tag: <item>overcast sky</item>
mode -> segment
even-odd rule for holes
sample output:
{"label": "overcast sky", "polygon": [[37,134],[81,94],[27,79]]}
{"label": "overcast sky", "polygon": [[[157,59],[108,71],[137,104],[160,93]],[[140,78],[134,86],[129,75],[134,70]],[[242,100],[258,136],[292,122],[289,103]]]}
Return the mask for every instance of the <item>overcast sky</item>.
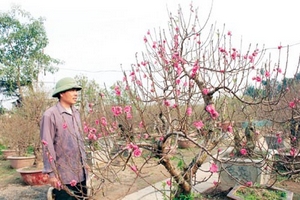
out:
{"label": "overcast sky", "polygon": [[[179,3],[184,8],[188,8],[191,1],[185,0],[109,0],[105,1],[93,0],[80,1],[54,0],[0,0],[0,11],[8,11],[13,3],[17,4],[30,13],[36,18],[40,16],[46,18],[45,25],[49,42],[46,52],[51,56],[64,61],[64,65],[60,65],[60,71],[54,76],[47,76],[43,79],[54,84],[59,79],[66,76],[85,75],[101,84],[105,83],[109,86],[121,78],[120,65],[125,69],[130,69],[130,64],[135,62],[135,53],[144,51],[143,37],[147,32],[160,27],[165,28],[168,22],[167,9],[175,14]],[[297,44],[300,42],[300,29],[298,23],[300,16],[297,0],[214,0],[212,15],[209,23],[216,23],[220,29],[225,22],[226,30],[230,30],[235,38],[243,38],[243,44],[264,44],[268,47],[273,47]],[[194,7],[198,7],[202,17],[206,17],[209,11],[211,0],[193,0]],[[296,67],[297,56],[300,52],[299,44],[291,48],[295,62],[291,62],[292,67]]]}

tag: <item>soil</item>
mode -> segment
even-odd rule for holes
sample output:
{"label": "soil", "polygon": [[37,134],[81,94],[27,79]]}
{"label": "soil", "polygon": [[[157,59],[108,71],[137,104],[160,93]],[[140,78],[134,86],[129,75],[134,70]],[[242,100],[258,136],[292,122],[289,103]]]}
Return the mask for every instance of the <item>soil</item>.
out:
{"label": "soil", "polygon": [[[137,177],[135,173],[131,169],[127,168],[124,170],[119,166],[115,166],[113,170],[120,170],[118,173],[118,177],[111,178],[111,182],[107,180],[103,183],[102,188],[99,192],[95,197],[95,199],[112,200],[117,200],[129,194],[139,190],[151,184],[167,179],[167,174],[168,174],[162,165],[157,166],[153,163],[149,163],[148,167],[143,167],[139,176]],[[37,186],[29,186],[24,183],[22,179],[20,174],[10,167],[9,161],[1,159],[0,162],[0,200],[43,200],[47,199],[47,191],[50,186],[49,185]]]}
{"label": "soil", "polygon": [[[162,182],[168,178],[168,174],[162,165],[158,165],[153,161],[143,167],[139,176],[137,177],[128,166],[125,170],[116,164],[115,170],[118,170],[118,177],[114,176],[111,181],[105,181],[102,186],[102,188],[95,197],[95,199],[108,200],[120,200],[127,195],[148,186],[153,183]],[[29,186],[24,183],[23,182],[20,174],[10,167],[9,161],[5,160],[0,160],[0,200],[45,200],[47,191],[49,187],[48,185],[40,186]],[[288,180],[290,179],[285,179],[275,184],[277,186],[294,192],[294,196],[293,200],[300,200],[300,185],[298,179]],[[207,190],[205,194],[202,194],[201,200],[230,200],[226,196],[229,191],[221,191],[216,188]]]}

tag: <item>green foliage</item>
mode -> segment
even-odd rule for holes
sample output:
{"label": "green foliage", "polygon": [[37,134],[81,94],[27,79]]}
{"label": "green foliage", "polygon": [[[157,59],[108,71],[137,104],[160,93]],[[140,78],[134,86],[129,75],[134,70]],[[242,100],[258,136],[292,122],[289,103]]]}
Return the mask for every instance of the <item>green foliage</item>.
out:
{"label": "green foliage", "polygon": [[4,154],[2,152],[3,149],[7,149],[6,148],[3,144],[0,144],[0,155]]}
{"label": "green foliage", "polygon": [[0,87],[4,88],[7,95],[18,95],[23,96],[21,88],[22,86],[26,86],[33,91],[33,83],[38,80],[38,76],[42,73],[48,72],[53,73],[58,69],[52,66],[54,64],[58,64],[61,62],[52,58],[48,55],[44,53],[44,49],[48,44],[48,40],[44,26],[44,21],[42,18],[36,19],[32,17],[29,13],[17,6],[13,7],[11,11],[4,13],[0,13],[0,61],[1,65],[0,72]]}
{"label": "green foliage", "polygon": [[195,198],[199,198],[198,199],[202,196],[200,195],[201,194],[197,195],[193,193],[189,194],[181,194],[177,197],[176,197],[172,200],[194,200]]}
{"label": "green foliage", "polygon": [[284,191],[272,189],[262,189],[250,188],[246,187],[238,190],[237,190],[236,194],[241,197],[245,200],[259,200],[264,199],[281,200],[286,199],[287,193]]}
{"label": "green foliage", "polygon": [[177,167],[182,170],[183,169],[185,165],[183,160],[181,159],[180,159],[177,164]]}
{"label": "green foliage", "polygon": [[27,149],[27,153],[28,155],[32,155],[34,152],[34,146],[28,146]]}

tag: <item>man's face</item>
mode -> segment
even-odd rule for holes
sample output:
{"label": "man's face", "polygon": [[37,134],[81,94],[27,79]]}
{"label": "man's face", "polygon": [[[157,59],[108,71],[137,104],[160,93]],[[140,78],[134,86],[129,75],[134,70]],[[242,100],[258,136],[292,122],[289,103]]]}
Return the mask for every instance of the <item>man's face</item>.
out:
{"label": "man's face", "polygon": [[71,89],[69,90],[68,90],[60,94],[60,99],[61,103],[65,104],[66,105],[71,106],[77,102],[78,93],[77,89]]}

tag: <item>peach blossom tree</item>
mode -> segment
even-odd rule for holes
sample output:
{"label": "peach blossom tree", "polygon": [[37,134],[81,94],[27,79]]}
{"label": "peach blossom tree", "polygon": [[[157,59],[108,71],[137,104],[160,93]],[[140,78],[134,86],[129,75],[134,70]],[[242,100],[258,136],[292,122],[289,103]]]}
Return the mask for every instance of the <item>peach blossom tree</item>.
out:
{"label": "peach blossom tree", "polygon": [[[209,158],[211,163],[210,172],[215,173],[220,170],[216,163],[221,161],[217,155],[221,148],[234,147],[232,155],[244,157],[254,156],[256,148],[263,149],[262,145],[258,141],[265,133],[269,133],[273,130],[283,131],[279,122],[275,116],[279,102],[284,106],[279,109],[283,112],[288,106],[295,107],[284,100],[290,92],[287,84],[274,92],[277,85],[287,78],[286,70],[293,70],[286,62],[274,61],[269,53],[270,49],[250,45],[243,49],[240,43],[235,44],[234,34],[230,31],[218,30],[213,26],[202,25],[196,10],[191,4],[189,15],[186,16],[180,6],[176,15],[169,14],[168,29],[148,30],[143,39],[145,46],[145,52],[136,55],[136,63],[132,64],[130,72],[124,70],[124,78],[111,87],[99,90],[96,97],[82,99],[84,105],[89,105],[84,124],[84,133],[87,139],[89,148],[93,153],[93,172],[104,179],[113,180],[103,171],[116,175],[123,170],[115,171],[113,163],[117,163],[124,168],[130,168],[138,177],[146,165],[152,160],[165,167],[173,184],[170,198],[191,195],[194,182],[193,178],[204,162]],[[191,160],[186,160],[177,147],[178,143],[182,138],[189,141],[195,146],[191,149],[193,154]],[[254,120],[271,120],[271,127],[256,128]],[[276,48],[275,55],[279,57],[285,51],[287,60],[289,47],[280,45]],[[247,126],[241,126],[242,122],[247,122]],[[293,73],[297,75],[298,67]],[[173,158],[178,157],[179,161]]]}

